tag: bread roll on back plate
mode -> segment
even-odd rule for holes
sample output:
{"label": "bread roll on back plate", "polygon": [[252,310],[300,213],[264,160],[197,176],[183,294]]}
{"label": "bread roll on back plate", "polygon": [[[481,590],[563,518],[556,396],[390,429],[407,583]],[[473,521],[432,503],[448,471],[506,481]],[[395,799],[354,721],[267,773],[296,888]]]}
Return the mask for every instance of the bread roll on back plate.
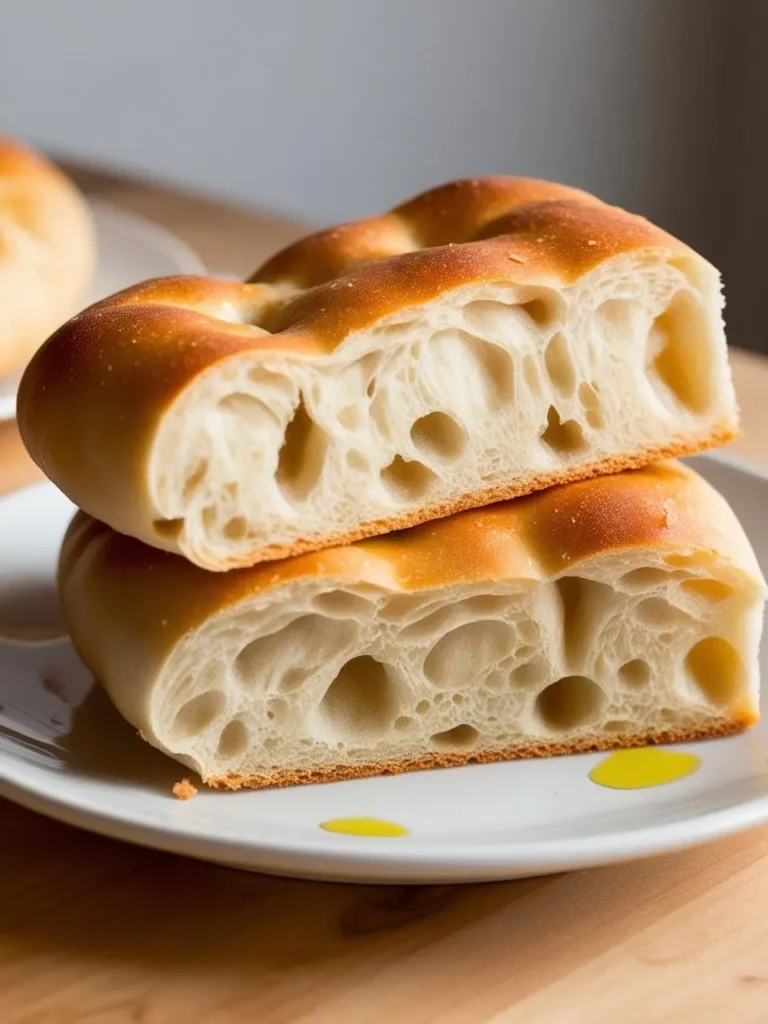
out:
{"label": "bread roll on back plate", "polygon": [[23,364],[57,327],[81,307],[92,274],[94,242],[90,214],[84,200],[71,182],[57,169],[38,155],[16,143],[0,137],[0,376]]}
{"label": "bread roll on back plate", "polygon": [[462,513],[389,536],[225,574],[207,573],[180,558],[148,548],[79,512],[66,537],[60,563],[60,596],[75,646],[124,716],[154,745],[195,770],[211,785],[233,788],[313,782],[460,764],[725,735],[746,727],[758,718],[758,652],[765,585],[748,541],[725,500],[691,470],[670,463],[559,487],[517,500]]}
{"label": "bread roll on back plate", "polygon": [[271,259],[247,284],[193,277],[151,281],[94,306],[57,332],[28,368],[18,401],[21,432],[33,458],[78,506],[118,530],[216,571],[348,542],[553,485],[704,448],[732,438],[738,424],[722,325],[719,274],[686,245],[645,221],[574,189],[530,179],[490,178],[462,181],[433,190],[383,216],[341,226],[309,237]]}

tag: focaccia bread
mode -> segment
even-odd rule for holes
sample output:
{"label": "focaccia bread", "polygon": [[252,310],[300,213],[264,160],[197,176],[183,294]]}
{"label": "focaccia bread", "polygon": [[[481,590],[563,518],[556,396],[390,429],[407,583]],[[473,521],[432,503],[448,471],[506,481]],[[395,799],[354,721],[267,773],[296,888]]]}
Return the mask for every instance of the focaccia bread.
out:
{"label": "focaccia bread", "polygon": [[217,571],[379,534],[554,484],[647,463],[657,457],[692,452],[732,438],[738,424],[722,326],[719,276],[703,258],[650,223],[571,188],[526,179],[494,178],[458,182],[424,194],[385,216],[338,227],[307,238],[273,258],[246,284],[194,277],[158,280],[116,295],[74,319],[51,339],[27,371],[18,401],[21,432],[34,460],[77,505],[116,529]]}
{"label": "focaccia bread", "polygon": [[128,721],[152,744],[199,772],[209,785],[236,788],[324,781],[434,767],[725,735],[750,725],[758,718],[758,650],[765,587],[754,555],[735,516],[722,497],[688,468],[669,463],[575,483],[377,538],[224,574],[207,573],[179,557],[150,548],[78,512],[64,542],[60,566],[60,598],[76,649]]}
{"label": "focaccia bread", "polygon": [[84,200],[75,187],[61,172],[41,157],[15,142],[0,137],[0,375],[22,366],[51,333],[80,308],[93,271],[94,245],[90,214]]}

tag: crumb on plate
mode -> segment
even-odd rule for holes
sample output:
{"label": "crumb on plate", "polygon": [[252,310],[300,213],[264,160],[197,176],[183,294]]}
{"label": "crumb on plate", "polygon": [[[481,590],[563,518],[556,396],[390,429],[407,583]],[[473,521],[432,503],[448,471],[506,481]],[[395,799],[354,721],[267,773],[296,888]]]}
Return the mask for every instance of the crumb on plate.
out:
{"label": "crumb on plate", "polygon": [[198,791],[196,787],[192,784],[188,778],[184,778],[180,781],[175,783],[172,788],[173,795],[181,800],[188,800],[197,795]]}

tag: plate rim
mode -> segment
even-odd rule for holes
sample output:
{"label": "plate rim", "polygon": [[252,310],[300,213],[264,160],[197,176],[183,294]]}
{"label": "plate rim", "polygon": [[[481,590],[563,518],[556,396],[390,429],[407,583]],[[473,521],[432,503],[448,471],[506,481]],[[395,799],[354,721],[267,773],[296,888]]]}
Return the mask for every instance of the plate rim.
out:
{"label": "plate rim", "polygon": [[[358,883],[406,884],[416,882],[452,883],[491,881],[591,867],[669,853],[768,823],[768,794],[756,796],[684,819],[590,835],[524,840],[504,839],[494,843],[453,843],[442,851],[436,843],[419,843],[419,836],[388,839],[336,835],[319,829],[308,844],[304,832],[295,840],[204,834],[190,823],[175,820],[172,829],[115,808],[106,810],[89,808],[83,801],[46,793],[44,774],[30,784],[8,775],[8,766],[0,765],[0,796],[60,822],[112,838],[171,853],[277,875]],[[768,471],[742,457],[715,450],[696,457],[719,463],[768,485]],[[0,498],[1,502],[19,492]],[[223,793],[221,799],[236,795]]]}

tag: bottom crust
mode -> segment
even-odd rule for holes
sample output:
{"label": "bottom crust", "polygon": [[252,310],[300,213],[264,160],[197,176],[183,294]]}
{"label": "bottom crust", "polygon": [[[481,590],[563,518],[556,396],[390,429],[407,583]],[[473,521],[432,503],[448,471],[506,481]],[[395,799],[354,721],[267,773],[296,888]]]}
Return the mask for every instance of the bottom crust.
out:
{"label": "bottom crust", "polygon": [[211,787],[230,790],[276,788],[305,784],[323,783],[474,764],[602,751],[664,743],[678,743],[723,737],[743,731],[756,723],[760,715],[753,712],[744,712],[739,716],[702,723],[698,728],[653,730],[620,736],[584,736],[572,740],[531,742],[513,747],[489,750],[447,753],[433,753],[397,760],[341,765],[330,765],[309,769],[281,769],[267,775],[244,775],[232,773],[216,777],[204,777],[203,781]]}

